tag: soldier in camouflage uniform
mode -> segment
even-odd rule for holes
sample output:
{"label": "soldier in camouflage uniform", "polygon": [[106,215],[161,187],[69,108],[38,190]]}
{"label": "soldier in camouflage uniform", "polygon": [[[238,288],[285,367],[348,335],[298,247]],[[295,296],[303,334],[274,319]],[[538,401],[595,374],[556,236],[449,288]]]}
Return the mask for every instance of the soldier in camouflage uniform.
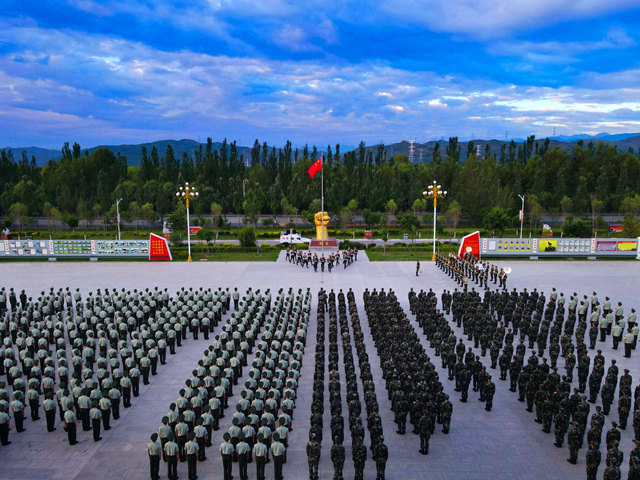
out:
{"label": "soldier in camouflage uniform", "polygon": [[318,467],[320,458],[321,448],[319,444],[316,440],[316,436],[315,433],[310,433],[310,439],[306,447],[307,454],[309,467],[309,476],[310,480],[318,480]]}
{"label": "soldier in camouflage uniform", "polygon": [[334,480],[343,480],[343,470],[345,458],[345,450],[344,446],[341,442],[340,438],[336,436],[333,440],[334,442],[333,447],[332,445],[330,456],[331,456],[331,460],[334,466]]}
{"label": "soldier in camouflage uniform", "polygon": [[570,456],[567,460],[570,463],[575,465],[577,462],[578,452],[580,448],[582,441],[582,436],[581,432],[577,423],[573,423],[573,428],[569,432],[568,441]]}
{"label": "soldier in camouflage uniform", "polygon": [[427,455],[429,450],[429,442],[431,434],[432,429],[431,418],[424,410],[422,416],[419,421],[420,447],[419,452],[424,455]]}
{"label": "soldier in camouflage uniform", "polygon": [[363,473],[366,460],[367,456],[367,449],[360,438],[356,438],[353,442],[352,450],[352,454],[354,465],[354,480],[363,480]]}
{"label": "soldier in camouflage uniform", "polygon": [[601,454],[598,448],[594,444],[588,443],[588,450],[586,454],[586,466],[587,480],[596,480],[597,476],[597,472],[601,461]]}
{"label": "soldier in camouflage uniform", "polygon": [[388,457],[388,449],[384,442],[384,437],[380,436],[377,443],[374,448],[373,458],[376,464],[376,480],[385,480],[385,474],[386,464]]}

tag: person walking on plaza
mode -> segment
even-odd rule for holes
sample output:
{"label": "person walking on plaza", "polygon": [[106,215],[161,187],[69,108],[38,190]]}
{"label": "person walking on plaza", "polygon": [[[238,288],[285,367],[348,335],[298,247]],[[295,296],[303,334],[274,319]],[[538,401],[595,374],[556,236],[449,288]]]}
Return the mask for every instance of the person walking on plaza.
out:
{"label": "person walking on plaza", "polygon": [[419,259],[416,264],[416,276],[419,276],[420,266],[420,264]]}

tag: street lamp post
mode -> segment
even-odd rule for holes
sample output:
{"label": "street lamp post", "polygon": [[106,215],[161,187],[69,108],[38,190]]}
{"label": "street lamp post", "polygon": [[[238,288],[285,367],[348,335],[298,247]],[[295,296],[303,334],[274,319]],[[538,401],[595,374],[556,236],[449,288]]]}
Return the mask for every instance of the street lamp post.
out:
{"label": "street lamp post", "polygon": [[117,219],[116,217],[117,223],[117,232],[118,240],[121,240],[120,223],[119,204],[123,199],[121,198],[116,201]]}
{"label": "street lamp post", "polygon": [[199,194],[193,187],[192,188],[187,181],[184,188],[180,186],[180,190],[176,193],[176,197],[181,198],[186,201],[187,224],[187,228],[188,238],[187,242],[188,248],[188,262],[192,261],[191,255],[190,242],[190,225],[189,204],[189,200],[192,199],[194,200],[198,198]]}
{"label": "street lamp post", "polygon": [[432,185],[428,185],[428,190],[424,191],[423,194],[425,198],[433,198],[433,239],[433,254],[432,261],[435,261],[436,249],[436,230],[437,208],[437,198],[443,198],[447,196],[447,191],[443,191],[441,186],[434,180]]}
{"label": "street lamp post", "polygon": [[525,197],[524,193],[523,195],[518,194],[518,196],[521,200],[522,202],[522,207],[520,213],[521,226],[520,231],[520,239],[522,239],[523,235],[523,230],[524,210]]}

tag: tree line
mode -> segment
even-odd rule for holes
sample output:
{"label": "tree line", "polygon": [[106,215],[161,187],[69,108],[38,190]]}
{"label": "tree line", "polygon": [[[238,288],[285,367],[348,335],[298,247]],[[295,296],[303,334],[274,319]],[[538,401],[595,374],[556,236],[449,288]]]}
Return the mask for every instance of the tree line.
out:
{"label": "tree line", "polygon": [[315,146],[293,149],[290,141],[280,148],[256,141],[245,159],[235,142],[223,141],[220,148],[214,148],[211,138],[192,155],[185,153],[178,159],[170,145],[161,153],[154,147],[149,151],[143,146],[140,166],[128,166],[126,158],[105,148],[98,149],[89,154],[76,143],[71,148],[67,142],[62,149],[62,158],[40,167],[25,154],[16,160],[10,150],[0,150],[0,215],[15,224],[31,216],[85,219],[102,218],[106,221],[115,217],[115,200],[121,198],[120,211],[125,218],[146,218],[150,225],[158,219],[175,211],[180,206],[174,194],[187,181],[198,189],[200,196],[193,206],[194,214],[244,213],[255,219],[258,214],[308,215],[320,209],[320,175],[310,179],[306,169],[321,155],[324,160],[325,209],[345,223],[356,211],[375,224],[383,221],[382,214],[428,211],[429,205],[421,193],[436,179],[449,193],[438,208],[454,224],[462,213],[471,220],[488,223],[497,218],[511,223],[520,208],[519,194],[525,194],[527,219],[534,224],[543,213],[558,213],[590,218],[600,212],[622,212],[636,217],[640,212],[640,156],[631,149],[621,152],[613,145],[578,142],[571,152],[549,147],[549,140],[537,141],[532,135],[523,144],[503,144],[500,152],[492,152],[488,143],[479,155],[471,140],[464,152],[456,136],[435,146],[431,162],[411,164],[405,154],[388,155],[385,146],[366,147],[363,142],[356,150],[342,153],[339,145],[321,150]]}

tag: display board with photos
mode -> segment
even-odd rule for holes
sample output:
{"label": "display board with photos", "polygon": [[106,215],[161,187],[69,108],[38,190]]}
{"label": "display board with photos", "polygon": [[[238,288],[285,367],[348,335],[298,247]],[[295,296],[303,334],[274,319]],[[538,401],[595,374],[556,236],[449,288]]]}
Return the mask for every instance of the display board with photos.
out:
{"label": "display board with photos", "polygon": [[607,257],[611,256],[626,257],[639,257],[639,240],[635,238],[605,239],[587,238],[531,238],[527,239],[507,238],[482,238],[480,242],[481,255],[490,256],[534,256],[538,257],[553,256],[597,256]]}
{"label": "display board with photos", "polygon": [[150,240],[0,240],[0,258],[10,257],[14,258],[43,257],[55,258],[76,257],[148,257]]}

